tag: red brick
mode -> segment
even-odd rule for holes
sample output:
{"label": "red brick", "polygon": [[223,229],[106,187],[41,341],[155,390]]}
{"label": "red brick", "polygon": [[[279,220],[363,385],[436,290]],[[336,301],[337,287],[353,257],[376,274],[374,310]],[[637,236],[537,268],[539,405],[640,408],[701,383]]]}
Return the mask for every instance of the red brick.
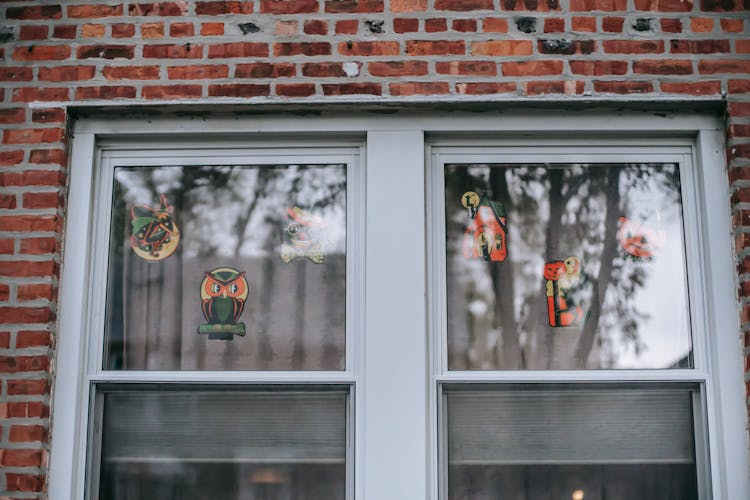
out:
{"label": "red brick", "polygon": [[743,31],[743,19],[721,19],[720,22],[721,28],[726,32],[739,33]]}
{"label": "red brick", "polygon": [[44,442],[47,438],[47,429],[40,425],[13,425],[10,427],[9,440],[11,442]]}
{"label": "red brick", "polygon": [[68,81],[88,80],[93,78],[95,73],[95,66],[59,66],[55,67],[39,67],[38,79],[41,81],[62,82]]}
{"label": "red brick", "polygon": [[194,36],[195,32],[194,25],[191,23],[172,23],[170,27],[169,33],[171,37],[189,37]]}
{"label": "red brick", "polygon": [[579,94],[583,93],[584,83],[583,81],[531,81],[524,84],[526,94],[530,96],[554,94]]}
{"label": "red brick", "polygon": [[195,79],[206,79],[227,78],[229,73],[228,66],[224,65],[198,65],[196,66],[173,66],[168,68],[168,77],[172,80]]}
{"label": "red brick", "polygon": [[[19,331],[16,335],[16,348],[20,349],[32,347],[46,347],[51,346],[51,337],[49,332],[43,331]],[[31,403],[20,403],[27,407],[25,414],[18,416],[25,417],[43,417],[45,412],[42,405],[38,404],[40,408],[36,408],[32,411]]]}
{"label": "red brick", "polygon": [[501,9],[509,11],[534,11],[547,12],[560,10],[560,4],[559,0],[500,0]]}
{"label": "red brick", "polygon": [[682,23],[681,19],[664,19],[664,18],[660,20],[661,30],[668,33],[680,33],[684,30],[682,28]]}
{"label": "red brick", "polygon": [[739,144],[731,147],[730,152],[732,158],[737,158],[750,159],[750,144]]}
{"label": "red brick", "polygon": [[435,95],[448,94],[450,90],[448,82],[402,82],[400,83],[391,83],[389,86],[389,91],[391,95],[396,96],[421,95]]}
{"label": "red brick", "polygon": [[359,21],[355,19],[353,20],[342,20],[336,21],[335,28],[336,34],[356,34],[358,31],[358,27]]}
{"label": "red brick", "polygon": [[113,24],[111,29],[112,37],[115,38],[129,38],[135,36],[135,24],[129,24],[119,23],[117,24]]}
{"label": "red brick", "polygon": [[[323,84],[322,87],[325,95],[381,95],[382,91],[380,83],[362,82],[354,82],[356,83],[332,84]],[[389,42],[381,42],[385,44]]]}
{"label": "red brick", "polygon": [[36,109],[32,111],[32,121],[36,123],[64,123],[65,121],[66,113],[64,108],[46,108],[44,109]]}
{"label": "red brick", "polygon": [[43,40],[47,38],[49,30],[48,26],[29,25],[25,25],[20,27],[19,34],[19,40],[23,41],[34,40]]}
{"label": "red brick", "polygon": [[750,80],[728,80],[728,89],[729,93],[750,93]]}
{"label": "red brick", "polygon": [[[729,136],[733,138],[740,137],[750,137],[750,125],[734,124],[730,126]],[[746,225],[750,226],[750,211],[742,211],[747,213],[747,218],[748,224]]]}
{"label": "red brick", "polygon": [[[10,344],[10,332],[0,332],[0,348],[7,349],[9,348]],[[0,418],[3,418],[2,412],[0,412]],[[13,403],[9,403],[8,406],[9,406]]]}
{"label": "red brick", "polygon": [[28,81],[32,80],[33,76],[32,68],[28,67],[0,67],[0,81]]}
{"label": "red brick", "polygon": [[668,59],[669,60],[655,59],[647,59],[645,60],[637,60],[633,62],[633,72],[637,74],[668,75],[688,75],[693,73],[692,61],[688,60]]}
{"label": "red brick", "polygon": [[278,96],[293,97],[307,97],[315,94],[315,85],[311,83],[294,83],[286,84],[278,83],[275,88],[275,92]]}
{"label": "red brick", "polygon": [[44,355],[38,355],[36,356],[0,356],[0,373],[9,373],[32,372],[47,371],[49,368],[49,358]]}
{"label": "red brick", "polygon": [[372,62],[368,63],[368,70],[371,75],[378,77],[416,76],[426,75],[428,71],[428,66],[427,62],[421,61],[395,61],[391,62]]}
{"label": "red brick", "polygon": [[159,78],[159,66],[107,66],[102,69],[102,73],[105,78],[110,81],[121,80],[151,80]]}
{"label": "red brick", "polygon": [[583,17],[577,16],[572,18],[572,31],[577,32],[597,32],[596,23],[596,18],[592,17]]}
{"label": "red brick", "polygon": [[[9,285],[5,284],[0,284],[0,302],[6,302],[9,300],[10,294],[10,289]],[[2,369],[2,357],[0,357],[0,372]]]}
{"label": "red brick", "polygon": [[379,13],[384,11],[384,0],[325,0],[325,12],[332,13]]}
{"label": "red brick", "polygon": [[49,386],[47,380],[8,380],[8,395],[41,395],[49,393]]}
{"label": "red brick", "polygon": [[142,96],[147,99],[167,99],[190,98],[200,97],[202,94],[202,85],[154,85],[152,86],[144,86],[142,90]]}
{"label": "red brick", "polygon": [[621,94],[640,93],[646,93],[653,92],[653,85],[651,82],[635,81],[594,81],[594,89],[596,92]]}
{"label": "red brick", "polygon": [[25,238],[20,241],[20,253],[22,254],[37,255],[48,254],[56,252],[58,248],[56,239],[53,237],[42,237],[40,238]]}
{"label": "red brick", "polygon": [[506,62],[501,65],[503,76],[534,76],[555,75],[562,74],[563,65],[563,61],[531,61],[527,62]]}
{"label": "red brick", "polygon": [[396,12],[408,12],[425,11],[427,8],[427,0],[391,0],[390,5],[391,11]]}
{"label": "red brick", "polygon": [[140,26],[142,38],[146,39],[163,38],[164,36],[164,22],[151,22],[149,23],[144,23]]}
{"label": "red brick", "polygon": [[614,75],[623,75],[627,73],[628,65],[628,61],[587,61],[570,61],[570,66],[572,74],[591,76]]}
{"label": "red brick", "polygon": [[[53,29],[53,38],[68,39],[72,39],[76,38],[76,33],[77,27],[74,25],[56,25]],[[114,27],[113,32],[114,34]]]}
{"label": "red brick", "polygon": [[225,30],[224,29],[224,23],[201,23],[201,29],[200,34],[203,36],[216,36],[223,35]]}
{"label": "red brick", "polygon": [[463,55],[467,52],[464,40],[416,40],[416,41],[406,41],[406,51],[410,56],[433,55]]}
{"label": "red brick", "polygon": [[106,33],[106,25],[100,24],[86,24],[81,27],[81,38],[103,38]]}
{"label": "red brick", "polygon": [[1,464],[8,467],[37,467],[41,466],[42,453],[42,449],[6,449],[1,451],[2,455]]}
{"label": "red brick", "polygon": [[10,151],[6,150],[4,151],[0,150],[0,166],[10,166],[15,165],[23,161],[24,155],[24,151]]}
{"label": "red brick", "polygon": [[457,19],[452,21],[452,30],[460,32],[476,32],[478,24],[476,19]]}
{"label": "red brick", "polygon": [[29,161],[34,164],[53,164],[62,165],[65,160],[65,151],[60,149],[36,149],[31,151]]}
{"label": "red brick", "polygon": [[307,34],[318,35],[323,35],[327,34],[328,30],[328,25],[327,21],[321,20],[305,20],[303,27],[303,31]]}
{"label": "red brick", "polygon": [[302,65],[302,72],[303,76],[316,78],[335,77],[345,77],[346,75],[343,69],[343,64],[339,62],[326,62],[322,63],[306,63]]}
{"label": "red brick", "polygon": [[439,74],[461,75],[482,76],[497,76],[497,63],[490,61],[451,61],[449,62],[436,62],[436,72]]}
{"label": "red brick", "polygon": [[[53,315],[48,307],[0,307],[0,322],[5,323],[45,323],[53,320]],[[17,274],[8,274],[5,276],[24,276],[18,272]],[[0,268],[4,268],[8,266],[1,266]]]}
{"label": "red brick", "polygon": [[32,144],[44,142],[45,143],[58,142],[62,140],[64,135],[64,130],[61,128],[34,128],[30,129],[6,129],[3,133],[3,144]]}
{"label": "red brick", "polygon": [[711,32],[713,29],[714,24],[714,20],[710,18],[690,18],[691,27],[691,31],[700,33]]}
{"label": "red brick", "polygon": [[606,40],[602,42],[605,53],[632,54],[659,53],[663,53],[665,49],[664,41],[658,40],[646,40],[642,41],[628,40]]}
{"label": "red brick", "polygon": [[53,288],[51,284],[19,284],[17,291],[17,299],[20,301],[28,301],[44,299],[51,300],[53,296]]}
{"label": "red brick", "polygon": [[730,52],[729,40],[670,40],[670,52],[677,54],[683,54],[687,53],[698,54],[723,53]]}
{"label": "red brick", "polygon": [[544,21],[544,27],[543,29],[545,33],[561,33],[565,31],[565,22],[564,18],[546,18]]}
{"label": "red brick", "polygon": [[[419,31],[419,20],[415,18],[397,18],[393,20],[394,32],[397,33],[404,33],[415,32]],[[338,34],[338,28],[337,31]]]}
{"label": "red brick", "polygon": [[488,10],[494,10],[493,0],[435,0],[435,9],[438,10],[461,11]]}
{"label": "red brick", "polygon": [[129,86],[98,86],[94,87],[77,87],[76,90],[75,97],[77,100],[96,99],[135,98],[137,91],[135,87]]}
{"label": "red brick", "polygon": [[59,194],[56,192],[26,192],[23,196],[23,207],[31,209],[52,208],[58,207],[60,200]]}
{"label": "red brick", "polygon": [[338,50],[340,54],[350,56],[375,56],[398,55],[400,51],[398,42],[392,41],[361,41],[359,42],[341,42],[338,46]]}
{"label": "red brick", "polygon": [[295,14],[314,13],[319,12],[319,0],[260,0],[260,12],[270,14]]}
{"label": "red brick", "polygon": [[120,16],[123,14],[123,9],[122,5],[104,5],[98,4],[96,5],[75,5],[67,7],[67,14],[69,18],[96,18]]}
{"label": "red brick", "polygon": [[506,18],[499,18],[495,17],[493,18],[484,18],[482,21],[482,28],[483,32],[488,33],[508,33],[508,23]]}
{"label": "red brick", "polygon": [[688,12],[692,11],[693,5],[693,0],[635,0],[635,6],[637,10],[644,11],[676,12]]}
{"label": "red brick", "polygon": [[[134,55],[134,45],[90,45],[88,46],[81,46],[77,48],[76,54],[78,59],[98,58],[109,59],[121,58],[128,59],[132,59]],[[144,53],[145,51],[147,47],[144,47]]]}
{"label": "red brick", "polygon": [[424,23],[424,31],[428,33],[443,32],[447,31],[447,18],[432,18],[430,19],[426,19]]}
{"label": "red brick", "polygon": [[[8,172],[0,173],[0,180],[7,186],[60,186],[64,181],[64,175],[59,171],[33,170],[18,172]],[[35,159],[32,151],[31,163]]]}
{"label": "red brick", "polygon": [[702,11],[706,11],[717,12],[724,11],[728,12],[737,10],[740,11],[747,8],[747,3],[742,0],[701,0],[701,4],[700,7]]}
{"label": "red brick", "polygon": [[8,19],[31,20],[60,19],[62,16],[62,10],[60,5],[43,5],[41,6],[17,7],[9,7],[6,9],[5,16]]}
{"label": "red brick", "polygon": [[736,40],[735,43],[735,48],[737,53],[744,54],[750,54],[750,39],[746,39],[748,40]]}
{"label": "red brick", "polygon": [[750,73],[750,60],[732,59],[725,59],[723,60],[703,60],[699,61],[699,72],[702,74],[730,73]]}
{"label": "red brick", "polygon": [[183,45],[168,44],[150,45],[143,46],[143,57],[154,59],[198,59],[203,57],[203,46],[188,43]]}
{"label": "red brick", "polygon": [[268,44],[264,43],[243,42],[229,43],[209,45],[208,58],[225,58],[248,57],[268,57],[269,53]]}
{"label": "red brick", "polygon": [[180,1],[182,2],[156,2],[136,4],[129,5],[129,16],[181,16],[186,14],[188,9],[188,2]]}
{"label": "red brick", "polygon": [[570,5],[570,10],[574,12],[605,11],[609,12],[616,11],[627,11],[627,0],[571,0]]}
{"label": "red brick", "polygon": [[45,477],[44,475],[26,474],[6,473],[6,487],[7,491],[30,492],[41,492],[44,485]]}
{"label": "red brick", "polygon": [[275,57],[302,55],[307,56],[331,55],[331,45],[327,42],[283,42],[274,44],[274,53]]}
{"label": "red brick", "polygon": [[270,86],[267,84],[214,84],[209,86],[208,95],[214,97],[235,97],[246,98],[264,96],[268,96],[270,93]]}
{"label": "red brick", "polygon": [[473,42],[471,45],[471,55],[477,55],[500,56],[521,56],[532,55],[532,42],[527,40],[503,40],[501,41],[493,41]]}
{"label": "red brick", "polygon": [[23,123],[25,120],[25,108],[6,108],[4,109],[0,109],[0,124],[4,124]]}
{"label": "red brick", "polygon": [[16,195],[14,194],[0,194],[0,209],[12,209],[16,208],[17,204]]}
{"label": "red brick", "polygon": [[195,11],[197,15],[214,15],[237,14],[248,14],[253,13],[253,1],[209,1],[207,2],[197,2],[196,4]]}
{"label": "red brick", "polygon": [[18,46],[14,48],[13,55],[13,59],[20,61],[62,60],[69,58],[71,54],[70,46],[64,45],[31,45],[29,46]]}
{"label": "red brick", "polygon": [[237,63],[234,78],[268,78],[291,77],[296,75],[295,65],[290,63],[271,63],[259,62],[261,63],[238,64]]}
{"label": "red brick", "polygon": [[68,100],[69,96],[69,88],[63,87],[26,87],[22,88],[13,89],[12,98],[12,102],[25,102],[48,101],[61,101]]}

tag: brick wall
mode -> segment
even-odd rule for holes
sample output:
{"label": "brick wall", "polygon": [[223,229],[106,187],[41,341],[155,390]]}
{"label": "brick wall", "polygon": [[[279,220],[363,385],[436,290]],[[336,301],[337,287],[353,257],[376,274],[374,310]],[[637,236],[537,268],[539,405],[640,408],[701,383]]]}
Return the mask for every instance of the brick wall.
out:
{"label": "brick wall", "polygon": [[[728,157],[742,297],[750,297],[750,257],[750,0],[293,0],[126,2],[0,0],[0,122],[3,130],[0,151],[0,391],[0,498],[44,498],[49,440],[49,397],[53,371],[54,327],[66,174],[66,125],[69,107],[81,102],[109,104],[115,101],[136,104],[200,99],[204,102],[235,100],[298,102],[385,97],[391,100],[527,98],[581,100],[591,98],[643,99],[725,97],[727,104]],[[750,326],[744,331],[746,370],[750,370]],[[750,301],[743,303],[742,323],[750,325]]]}

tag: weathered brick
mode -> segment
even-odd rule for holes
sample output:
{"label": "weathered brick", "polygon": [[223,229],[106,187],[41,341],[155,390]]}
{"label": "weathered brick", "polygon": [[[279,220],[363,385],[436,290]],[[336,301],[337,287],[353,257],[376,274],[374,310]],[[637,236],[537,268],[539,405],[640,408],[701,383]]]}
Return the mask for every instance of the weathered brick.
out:
{"label": "weathered brick", "polygon": [[381,95],[382,92],[381,83],[365,82],[352,82],[354,83],[334,84],[322,84],[323,91],[325,95]]}
{"label": "weathered brick", "polygon": [[53,237],[42,237],[38,238],[25,238],[20,241],[20,254],[38,255],[47,254],[56,252],[58,247],[56,239]]}
{"label": "weathered brick", "polygon": [[311,83],[278,83],[275,87],[275,93],[280,96],[289,97],[307,97],[315,94],[315,85]]}
{"label": "weathered brick", "polygon": [[505,62],[501,64],[502,72],[504,76],[534,76],[557,75],[562,74],[563,66],[563,61],[542,61],[516,62]]}
{"label": "weathered brick", "polygon": [[111,5],[105,5],[98,4],[94,5],[72,5],[67,7],[67,14],[69,18],[96,18],[122,16],[123,12],[123,7],[121,4]]}
{"label": "weathered brick", "polygon": [[7,385],[8,391],[8,395],[41,395],[49,392],[49,385],[47,380],[8,380]]}
{"label": "weathered brick", "polygon": [[23,161],[24,155],[24,151],[18,150],[0,150],[0,166],[12,166],[17,164]]}
{"label": "weathered brick", "polygon": [[16,208],[17,204],[17,199],[15,194],[4,194],[0,193],[0,209],[12,209]]}
{"label": "weathered brick", "polygon": [[9,442],[42,442],[47,440],[47,430],[44,426],[38,425],[13,425],[10,427],[9,438]]}
{"label": "weathered brick", "polygon": [[[51,337],[49,332],[43,331],[19,331],[16,335],[16,347],[20,349],[32,347],[46,347],[51,345]],[[38,418],[46,416],[48,412],[41,403],[19,403],[19,405],[24,405],[25,413],[18,416],[22,417]]]}
{"label": "weathered brick", "polygon": [[223,35],[225,31],[224,27],[224,23],[208,22],[210,23],[202,23],[200,33],[203,36],[218,36]]}
{"label": "weathered brick", "polygon": [[331,55],[331,44],[327,42],[283,42],[274,44],[274,55],[277,57],[301,55],[308,56],[312,56]]}
{"label": "weathered brick", "polygon": [[266,84],[210,84],[208,90],[209,96],[218,97],[239,97],[244,98],[266,96],[270,95],[270,85]]}
{"label": "weathered brick", "polygon": [[667,93],[697,95],[714,95],[721,94],[721,81],[701,81],[699,82],[662,82],[660,87],[662,92]]}
{"label": "weathered brick", "polygon": [[198,65],[196,66],[172,66],[168,68],[168,76],[170,80],[176,80],[189,79],[193,80],[202,79],[206,79],[227,78],[229,73],[228,65]]}
{"label": "weathered brick", "polygon": [[635,0],[635,6],[637,10],[644,11],[675,12],[690,12],[693,7],[693,0]]}
{"label": "weathered brick", "polygon": [[186,14],[188,10],[188,2],[182,1],[175,2],[157,2],[134,4],[129,5],[129,16],[181,16]]}
{"label": "weathered brick", "polygon": [[524,86],[527,94],[531,96],[551,94],[559,94],[574,95],[583,93],[584,83],[583,81],[571,81],[533,81],[525,82]]}
{"label": "weathered brick", "polygon": [[164,22],[151,22],[149,23],[144,23],[140,26],[141,34],[142,38],[146,39],[163,38],[164,36]]}
{"label": "weathered brick", "polygon": [[360,41],[358,42],[341,42],[338,46],[338,52],[343,55],[352,56],[377,56],[398,55],[400,50],[398,42],[392,41]]}
{"label": "weathered brick", "polygon": [[321,63],[306,63],[302,65],[302,75],[306,77],[320,78],[331,77],[345,77],[346,75],[343,69],[343,64],[339,62],[325,62]]}
{"label": "weathered brick", "polygon": [[213,16],[217,15],[234,14],[249,14],[253,13],[253,1],[208,1],[206,2],[196,2],[195,11],[197,15],[209,15]]}
{"label": "weathered brick", "polygon": [[[49,307],[0,307],[0,322],[8,324],[42,323],[46,323],[52,320],[53,316]],[[6,274],[6,276],[27,276],[23,274]],[[7,266],[0,266],[1,269]]]}
{"label": "weathered brick", "polygon": [[443,32],[447,31],[447,26],[448,26],[446,18],[431,18],[424,21],[424,31],[428,33],[432,33]]}
{"label": "weathered brick", "polygon": [[390,0],[390,7],[393,12],[412,12],[425,11],[427,8],[427,0]]}
{"label": "weathered brick", "polygon": [[648,93],[653,92],[653,83],[644,81],[594,81],[594,89],[596,92],[621,94],[640,93]]}
{"label": "weathered brick", "polygon": [[384,11],[384,0],[325,0],[325,12],[332,13],[379,13]]}
{"label": "weathered brick", "polygon": [[501,40],[497,41],[472,42],[471,47],[471,54],[482,56],[526,56],[532,54],[532,45],[531,41],[525,40]]}
{"label": "weathered brick", "polygon": [[328,22],[324,20],[315,19],[313,20],[305,20],[303,27],[303,31],[305,34],[318,35],[323,35],[327,34],[328,30]]}
{"label": "weathered brick", "polygon": [[20,27],[19,31],[19,35],[18,39],[23,41],[34,40],[45,40],[48,36],[49,30],[49,26],[29,25],[25,25]]}
{"label": "weathered brick", "polygon": [[666,60],[660,59],[646,59],[642,60],[637,60],[633,62],[633,73],[660,75],[687,75],[693,73],[692,61],[688,60],[684,60],[670,59]]}
{"label": "weathered brick", "polygon": [[710,60],[699,60],[699,72],[703,74],[730,73],[750,73],[750,60],[732,59]]}
{"label": "weathered brick", "polygon": [[102,69],[102,74],[108,81],[125,80],[151,80],[159,78],[159,66],[107,66]]}
{"label": "weathered brick", "polygon": [[497,76],[497,63],[490,61],[451,61],[449,62],[436,62],[436,69],[437,73],[442,74],[474,76]]}
{"label": "weathered brick", "polygon": [[342,20],[336,21],[335,28],[336,34],[357,34],[358,30],[359,21],[355,19],[351,20]]}
{"label": "weathered brick", "polygon": [[11,98],[12,102],[24,102],[47,101],[64,101],[69,99],[70,88],[62,87],[25,87],[14,89]]}
{"label": "weathered brick", "polygon": [[[76,36],[77,26],[73,25],[54,25],[52,38],[69,39],[74,39]],[[113,36],[114,34],[114,26],[113,28]]]}
{"label": "weathered brick", "polygon": [[129,86],[97,86],[93,87],[76,87],[75,98],[79,100],[98,99],[135,98],[137,91],[135,87]]}
{"label": "weathered brick", "polygon": [[23,196],[23,207],[31,209],[52,208],[56,208],[60,203],[60,195],[56,192],[26,192]]}
{"label": "weathered brick", "polygon": [[34,164],[53,164],[62,165],[65,160],[65,151],[60,149],[35,149],[31,151],[29,161]]}
{"label": "weathered brick", "polygon": [[508,22],[506,18],[489,17],[482,20],[482,31],[486,33],[508,33]]}
{"label": "weathered brick", "polygon": [[26,113],[24,108],[18,107],[20,108],[10,108],[0,109],[0,124],[4,124],[23,123],[26,118]]}
{"label": "weathered brick", "polygon": [[670,40],[670,53],[683,54],[687,53],[698,54],[725,53],[730,51],[729,40]]}
{"label": "weathered brick", "polygon": [[47,300],[51,300],[53,296],[53,286],[50,284],[19,284],[17,290],[17,300],[22,301]]}
{"label": "weathered brick", "polygon": [[597,31],[596,21],[596,17],[582,16],[577,16],[572,18],[571,23],[573,33],[574,32],[590,32],[592,33]]}
{"label": "weathered brick", "polygon": [[591,76],[616,75],[623,75],[627,73],[628,67],[628,61],[593,61],[587,60],[583,61],[575,60],[569,62],[572,74]]}
{"label": "weathered brick", "polygon": [[402,82],[398,83],[391,83],[389,86],[389,90],[390,94],[395,96],[422,95],[433,95],[448,94],[450,90],[449,84],[446,82]]}
{"label": "weathered brick", "polygon": [[42,449],[6,449],[1,452],[0,464],[9,467],[37,467],[41,466],[42,453]]}
{"label": "weathered brick", "polygon": [[427,74],[428,70],[428,64],[424,61],[393,61],[389,62],[370,62],[367,67],[370,74],[377,77],[419,76]]}
{"label": "weathered brick", "polygon": [[147,99],[179,99],[200,97],[202,94],[202,85],[151,85],[149,86],[144,86],[142,90],[142,96]]}
{"label": "weathered brick", "polygon": [[[397,18],[393,20],[393,27],[395,33],[404,33],[417,32],[419,29],[419,19],[413,18]],[[337,34],[338,32],[338,24],[337,26]]]}
{"label": "weathered brick", "polygon": [[490,10],[494,10],[493,0],[435,0],[435,10],[461,11]]}
{"label": "weathered brick", "polygon": [[628,7],[627,4],[627,0],[570,0],[570,10],[574,12],[604,11],[608,12],[619,11],[626,11]]}
{"label": "weathered brick", "polygon": [[25,144],[46,143],[57,142],[61,141],[64,135],[64,130],[60,128],[34,128],[30,129],[7,129],[3,131],[3,144]]}
{"label": "weathered brick", "polygon": [[208,48],[208,58],[226,58],[249,57],[267,57],[269,54],[268,44],[256,42],[237,42],[233,43],[227,43],[210,45]]}
{"label": "weathered brick", "polygon": [[660,40],[645,40],[641,41],[635,40],[606,40],[602,42],[605,53],[630,54],[663,53],[665,49],[664,41]]}
{"label": "weathered brick", "polygon": [[561,33],[565,31],[565,18],[545,18],[544,23],[543,31],[546,33]]}
{"label": "weathered brick", "polygon": [[81,27],[81,38],[103,38],[106,34],[107,26],[103,24],[86,24]]}
{"label": "weathered brick", "polygon": [[434,55],[462,55],[466,53],[466,46],[464,40],[414,40],[406,42],[406,53],[411,56]]}
{"label": "weathered brick", "polygon": [[38,78],[40,81],[61,82],[69,81],[88,80],[94,77],[96,68],[93,66],[54,66],[50,67],[39,67]]}
{"label": "weathered brick", "polygon": [[109,59],[123,58],[124,59],[132,59],[134,55],[134,45],[111,45],[103,44],[101,45],[90,45],[77,47],[76,54],[78,59],[98,58]]}
{"label": "weathered brick", "polygon": [[682,23],[681,19],[662,18],[660,21],[661,31],[669,33],[681,33],[683,30]]}
{"label": "weathered brick", "polygon": [[452,21],[451,28],[453,31],[462,32],[476,32],[478,27],[478,23],[476,19],[457,19]]}
{"label": "weathered brick", "polygon": [[[183,45],[169,44],[147,45],[143,47],[143,57],[149,59],[200,59],[203,55],[203,46],[188,43]],[[222,44],[225,45],[243,45],[241,44]],[[208,56],[212,58],[210,50]],[[214,46],[209,47],[213,48]]]}
{"label": "weathered brick", "polygon": [[30,45],[26,46],[16,46],[13,50],[13,59],[19,61],[32,61],[55,60],[64,60],[70,57],[71,53],[71,46],[63,45]]}
{"label": "weathered brick", "polygon": [[234,78],[268,78],[291,77],[295,76],[296,72],[295,65],[290,63],[270,63],[258,62],[260,63],[240,64],[236,64]]}
{"label": "weathered brick", "polygon": [[735,33],[739,33],[743,31],[743,19],[724,18],[720,20],[720,25],[723,31],[728,32]]}
{"label": "weathered brick", "polygon": [[113,38],[129,38],[135,36],[135,25],[127,23],[118,23],[112,25],[111,29],[111,33]]}
{"label": "weathered brick", "polygon": [[5,475],[6,479],[6,487],[7,491],[20,492],[41,492],[44,485],[45,476],[36,474],[28,474],[8,473]]}
{"label": "weathered brick", "polygon": [[9,373],[32,372],[47,371],[49,368],[49,357],[45,355],[27,356],[6,356],[0,355],[0,373]]}
{"label": "weathered brick", "polygon": [[60,19],[62,16],[62,9],[60,5],[42,5],[38,6],[18,7],[8,7],[5,12],[5,16],[7,19],[30,20],[39,20]]}

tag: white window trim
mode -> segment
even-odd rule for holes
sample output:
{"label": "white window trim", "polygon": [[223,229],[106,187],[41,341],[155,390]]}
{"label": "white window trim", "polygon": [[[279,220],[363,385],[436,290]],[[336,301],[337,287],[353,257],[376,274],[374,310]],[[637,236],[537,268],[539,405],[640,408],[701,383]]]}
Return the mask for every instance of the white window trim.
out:
{"label": "white window trim", "polygon": [[[576,136],[581,144],[680,146],[690,143],[696,164],[697,209],[701,216],[702,283],[706,291],[705,320],[713,336],[706,352],[708,413],[715,416],[708,426],[713,498],[729,499],[749,498],[747,423],[730,212],[722,127],[719,119],[699,114],[664,114],[631,112],[535,112],[437,113],[404,111],[392,114],[327,114],[303,117],[287,114],[221,118],[167,117],[120,119],[96,118],[77,121],[73,135],[58,329],[49,484],[50,500],[81,500],[85,425],[88,402],[83,393],[87,340],[81,335],[89,317],[84,285],[90,279],[88,234],[92,223],[90,211],[95,191],[92,179],[102,146],[129,142],[133,145],[223,141],[267,146],[271,140],[287,144],[362,145],[362,165],[366,171],[364,223],[363,268],[355,271],[364,280],[353,300],[363,306],[364,336],[360,343],[361,378],[356,393],[355,500],[391,498],[437,499],[437,405],[431,352],[436,346],[426,319],[433,311],[428,300],[428,254],[441,243],[426,239],[425,198],[433,146],[468,145],[479,135],[495,146],[510,138],[514,144],[565,146]],[[668,371],[638,372],[638,379],[673,380],[681,375]],[[551,380],[550,373],[523,373],[524,380]],[[217,382],[243,375],[218,375]],[[627,380],[627,373],[617,372],[617,380]],[[508,373],[508,379],[518,380],[518,373]]]}

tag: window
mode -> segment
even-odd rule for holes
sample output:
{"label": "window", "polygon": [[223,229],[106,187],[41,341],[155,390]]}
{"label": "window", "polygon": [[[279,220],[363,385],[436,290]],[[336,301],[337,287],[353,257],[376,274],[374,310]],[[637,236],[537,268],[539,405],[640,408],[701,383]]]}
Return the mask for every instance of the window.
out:
{"label": "window", "polygon": [[387,114],[184,118],[81,120],[75,126],[65,244],[49,490],[52,499],[141,498],[287,498],[361,500],[369,498],[477,499],[506,494],[514,498],[745,498],[747,455],[741,357],[732,284],[733,269],[719,125],[707,116],[587,113],[575,118],[547,113],[516,114],[402,113]]}

